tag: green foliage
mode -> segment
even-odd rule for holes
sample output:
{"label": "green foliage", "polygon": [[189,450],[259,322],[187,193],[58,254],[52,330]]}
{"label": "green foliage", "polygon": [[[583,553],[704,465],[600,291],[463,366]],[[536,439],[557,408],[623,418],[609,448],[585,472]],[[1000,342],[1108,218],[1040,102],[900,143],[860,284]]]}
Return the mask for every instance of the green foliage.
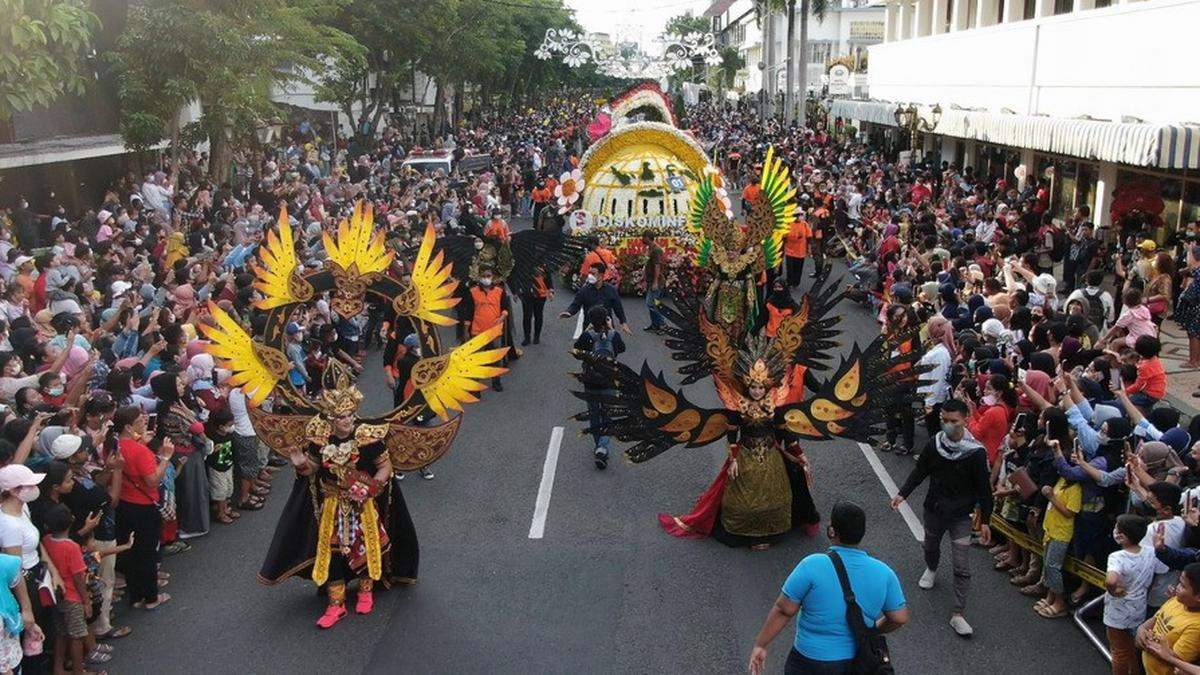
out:
{"label": "green foliage", "polygon": [[745,60],[740,54],[736,48],[729,46],[725,46],[720,49],[721,62],[714,70],[715,75],[718,83],[722,88],[731,89],[734,85],[738,71],[745,67]]}
{"label": "green foliage", "polygon": [[9,119],[14,112],[47,106],[65,93],[83,94],[89,75],[85,57],[91,51],[93,35],[99,28],[99,21],[83,0],[0,0],[0,120]]}
{"label": "green foliage", "polygon": [[336,14],[342,0],[136,0],[130,4],[126,28],[110,56],[119,80],[118,92],[122,105],[122,132],[128,146],[137,150],[162,139],[173,125],[178,110],[190,101],[199,100],[203,115],[201,124],[214,147],[251,140],[256,129],[274,116],[270,98],[272,86],[297,80],[305,70],[322,71],[332,55],[353,53],[354,39],[321,21]]}
{"label": "green foliage", "polygon": [[712,32],[712,18],[704,16],[698,16],[689,12],[675,16],[668,20],[664,29],[663,35],[685,35],[692,32],[696,32],[705,33]]}

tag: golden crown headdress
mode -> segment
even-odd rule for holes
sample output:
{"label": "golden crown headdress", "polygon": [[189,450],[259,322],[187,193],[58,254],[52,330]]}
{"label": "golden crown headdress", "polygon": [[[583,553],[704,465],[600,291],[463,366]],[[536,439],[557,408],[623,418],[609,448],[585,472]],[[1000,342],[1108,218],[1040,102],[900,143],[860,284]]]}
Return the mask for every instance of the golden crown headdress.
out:
{"label": "golden crown headdress", "polygon": [[330,359],[328,364],[322,376],[322,390],[314,402],[324,415],[331,418],[341,417],[355,413],[363,399],[363,393],[352,384],[349,373],[345,367],[335,359]]}

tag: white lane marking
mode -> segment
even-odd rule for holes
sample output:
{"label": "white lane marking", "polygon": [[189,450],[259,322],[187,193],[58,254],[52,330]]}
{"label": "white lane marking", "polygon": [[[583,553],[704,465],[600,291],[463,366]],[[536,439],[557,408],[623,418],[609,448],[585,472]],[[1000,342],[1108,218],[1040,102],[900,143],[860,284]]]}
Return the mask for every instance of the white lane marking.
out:
{"label": "white lane marking", "polygon": [[575,330],[573,336],[573,340],[577,340],[582,333],[584,325],[584,313],[581,309],[577,316],[577,322]]}
{"label": "white lane marking", "polygon": [[544,462],[542,476],[535,505],[534,513],[528,537],[532,539],[539,539],[543,537],[556,470],[560,447],[564,430],[563,426],[557,426],[553,428]]}
{"label": "white lane marking", "polygon": [[[864,456],[887,491],[889,499],[895,497],[899,490],[894,481],[879,459],[875,451],[867,443],[857,442]],[[915,539],[919,541],[924,541],[924,532],[923,525],[909,504],[907,500],[901,504],[898,511],[908,526]]]}

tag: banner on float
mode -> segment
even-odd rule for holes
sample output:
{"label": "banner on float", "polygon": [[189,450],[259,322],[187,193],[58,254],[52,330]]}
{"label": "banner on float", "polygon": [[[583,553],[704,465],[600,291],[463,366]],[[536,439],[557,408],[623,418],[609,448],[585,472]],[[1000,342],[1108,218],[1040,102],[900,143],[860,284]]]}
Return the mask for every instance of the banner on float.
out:
{"label": "banner on float", "polygon": [[569,216],[571,234],[586,235],[597,229],[602,232],[623,231],[622,236],[634,236],[640,234],[639,230],[654,229],[665,235],[669,231],[677,231],[678,236],[686,235],[688,215],[650,215],[628,216],[597,214],[582,210],[575,210]]}

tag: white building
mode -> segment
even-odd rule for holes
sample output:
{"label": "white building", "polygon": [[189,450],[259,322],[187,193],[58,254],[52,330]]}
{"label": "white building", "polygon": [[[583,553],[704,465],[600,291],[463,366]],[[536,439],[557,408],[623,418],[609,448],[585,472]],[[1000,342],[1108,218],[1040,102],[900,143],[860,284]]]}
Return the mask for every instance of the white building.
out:
{"label": "white building", "polygon": [[[808,27],[807,84],[809,91],[821,92],[827,66],[834,60],[846,58],[859,67],[855,79],[855,91],[865,95],[869,46],[882,42],[885,24],[884,0],[833,0],[823,18],[810,17]],[[774,14],[770,19],[771,27],[766,19],[759,21],[752,0],[715,0],[705,14],[717,18],[717,28],[726,44],[737,48],[747,64],[737,77],[735,88],[744,93],[756,93],[764,87],[765,78],[773,74],[777,79],[776,91],[783,92],[786,82],[786,56],[787,22],[785,14]],[[767,64],[767,32],[772,35],[776,55],[773,68]],[[799,15],[795,21],[795,38],[799,40]]]}
{"label": "white building", "polygon": [[863,123],[871,134],[890,126],[898,143],[906,144],[908,133],[894,133],[896,103],[916,102],[928,120],[934,104],[944,111],[932,133],[923,134],[923,151],[938,153],[943,160],[1015,182],[1018,175],[1050,181],[1055,213],[1063,214],[1080,205],[1090,205],[1096,222],[1109,225],[1113,191],[1125,185],[1157,183],[1163,200],[1161,238],[1178,225],[1200,217],[1200,74],[1184,64],[1197,62],[1190,41],[1200,20],[1200,2],[1189,0],[887,0],[885,43],[870,48],[871,100],[834,102],[832,116]]}

